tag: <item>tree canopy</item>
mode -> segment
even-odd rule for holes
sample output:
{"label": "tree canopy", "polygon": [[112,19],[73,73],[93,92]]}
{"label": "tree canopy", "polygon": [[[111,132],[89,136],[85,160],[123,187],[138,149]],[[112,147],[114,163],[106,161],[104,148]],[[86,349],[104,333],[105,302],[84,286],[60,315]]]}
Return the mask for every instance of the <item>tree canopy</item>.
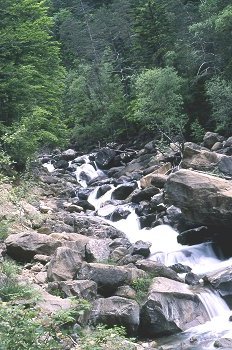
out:
{"label": "tree canopy", "polygon": [[[136,133],[149,131],[155,134],[159,128],[170,134],[183,133],[185,138],[194,140],[194,135],[205,129],[218,130],[227,135],[231,129],[231,121],[232,51],[231,47],[232,7],[230,0],[206,0],[202,1],[182,0],[88,0],[52,0],[48,2],[35,0],[0,0],[0,118],[1,124],[0,133],[2,147],[16,160],[23,163],[36,150],[43,146],[58,144],[62,145],[68,137],[81,146],[109,140],[121,140]],[[19,146],[23,154],[19,155],[17,151]]]}

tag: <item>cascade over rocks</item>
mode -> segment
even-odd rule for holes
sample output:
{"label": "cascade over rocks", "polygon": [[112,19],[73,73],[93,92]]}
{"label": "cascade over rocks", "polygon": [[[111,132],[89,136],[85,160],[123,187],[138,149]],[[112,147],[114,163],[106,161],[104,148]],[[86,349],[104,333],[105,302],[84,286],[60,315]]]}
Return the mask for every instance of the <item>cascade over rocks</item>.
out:
{"label": "cascade over rocks", "polygon": [[229,267],[220,268],[222,269],[206,274],[208,275],[204,276],[204,281],[211,284],[229,304],[231,307],[232,305],[232,266],[227,266]]}
{"label": "cascade over rocks", "polygon": [[206,311],[202,303],[196,294],[193,293],[185,284],[162,277],[159,277],[154,279],[150,289],[148,297],[141,311],[141,315],[140,332],[144,335],[151,337],[172,334],[206,322],[209,319]]}
{"label": "cascade over rocks", "polygon": [[[139,152],[112,144],[96,151],[89,156],[77,156],[77,152],[70,149],[52,156],[47,156],[40,162],[51,161],[56,169],[50,174],[43,169],[40,178],[43,190],[44,207],[37,205],[36,212],[42,211],[40,220],[34,220],[34,228],[41,232],[26,232],[10,235],[5,241],[7,254],[19,261],[28,262],[26,272],[32,276],[33,281],[47,290],[44,309],[52,310],[57,302],[57,308],[70,307],[70,303],[65,302],[68,297],[83,298],[93,302],[89,318],[89,325],[100,324],[126,326],[127,334],[151,338],[178,333],[194,326],[202,324],[209,319],[207,311],[197,294],[209,287],[216,290],[232,305],[232,280],[231,265],[216,272],[195,274],[187,264],[192,267],[191,261],[192,247],[186,252],[173,242],[177,253],[166,251],[165,243],[169,249],[169,237],[163,245],[163,237],[156,236],[156,229],[139,231],[132,221],[137,214],[141,227],[154,227],[164,223],[170,225],[179,231],[178,242],[189,245],[193,245],[212,240],[221,247],[223,243],[228,249],[228,253],[232,254],[229,242],[231,238],[232,210],[232,183],[228,180],[232,174],[230,150],[232,143],[230,139],[224,141],[222,137],[215,133],[206,133],[202,147],[191,143],[185,143],[181,165],[179,147],[173,147],[161,154],[157,149],[155,141],[150,142]],[[204,170],[223,173],[227,180],[199,172]],[[118,229],[127,217],[125,232],[134,244],[128,240],[123,232]],[[64,298],[52,299],[48,293],[59,293]],[[148,257],[166,262],[173,266],[167,267],[161,262],[145,259]],[[140,292],[144,293],[140,307],[137,302]],[[5,280],[6,276],[0,272],[0,286]],[[170,243],[177,235],[171,230]],[[203,277],[204,283],[199,285],[199,277]],[[138,349],[150,348],[148,343]],[[154,251],[156,242],[159,252]],[[190,344],[194,344],[194,336]]]}

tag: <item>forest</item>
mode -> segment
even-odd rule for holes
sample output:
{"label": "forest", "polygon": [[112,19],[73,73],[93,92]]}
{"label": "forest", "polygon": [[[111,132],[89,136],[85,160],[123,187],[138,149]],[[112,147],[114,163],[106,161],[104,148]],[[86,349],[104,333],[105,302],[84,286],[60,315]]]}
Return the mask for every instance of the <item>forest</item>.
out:
{"label": "forest", "polygon": [[189,140],[199,142],[206,130],[217,131],[226,137],[232,133],[232,47],[231,43],[232,21],[232,0],[50,0],[46,1],[30,0],[0,0],[0,157],[2,163],[12,160],[22,169],[38,150],[71,144],[83,149],[107,142],[122,142],[129,139],[160,135],[172,140]]}

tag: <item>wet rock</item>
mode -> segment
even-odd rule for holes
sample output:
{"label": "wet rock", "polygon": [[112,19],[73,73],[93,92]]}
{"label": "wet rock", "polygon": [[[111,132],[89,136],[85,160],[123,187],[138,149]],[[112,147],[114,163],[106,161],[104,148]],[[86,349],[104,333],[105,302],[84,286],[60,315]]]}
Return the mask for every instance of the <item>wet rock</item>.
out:
{"label": "wet rock", "polygon": [[112,198],[114,200],[123,200],[127,198],[134,190],[137,186],[137,183],[127,183],[129,184],[124,184],[117,187],[112,193],[111,199]]}
{"label": "wet rock", "polygon": [[147,227],[153,227],[153,224],[156,222],[157,218],[157,214],[148,214],[145,216],[141,216],[139,219],[141,229]]}
{"label": "wet rock", "polygon": [[139,325],[139,306],[137,302],[125,298],[114,296],[106,299],[103,298],[96,300],[93,304],[92,312],[90,317],[91,321],[94,325],[99,324],[105,324],[108,326],[112,326],[116,325],[125,327],[129,335],[135,335]]}
{"label": "wet rock", "polygon": [[159,193],[151,197],[150,201],[150,205],[152,209],[156,209],[156,207],[164,202],[164,197],[162,192],[160,193]]}
{"label": "wet rock", "polygon": [[53,164],[55,169],[66,169],[70,166],[69,165],[68,161],[67,161],[63,159],[57,161],[53,163],[55,164]]}
{"label": "wet rock", "polygon": [[158,277],[153,280],[148,297],[141,311],[141,321],[140,330],[142,334],[153,338],[159,336],[177,333],[185,330],[193,326],[205,323],[209,319],[206,311],[198,296],[189,290],[187,285],[179,282],[167,279],[162,277]]}
{"label": "wet rock", "polygon": [[113,294],[118,287],[124,284],[130,284],[134,280],[146,276],[146,273],[135,268],[128,268],[120,266],[115,266],[106,264],[94,263],[83,263],[78,273],[77,279],[86,279],[91,280],[97,283],[98,287],[98,291],[101,295],[108,296]]}
{"label": "wet rock", "polygon": [[211,284],[214,288],[218,290],[221,296],[224,297],[228,298],[231,305],[232,299],[232,266],[227,266],[229,267],[224,267],[216,271],[209,273],[204,277],[204,281]]}
{"label": "wet rock", "polygon": [[69,280],[74,278],[79,268],[81,267],[82,261],[78,252],[67,247],[61,247],[59,248],[58,248],[55,254],[52,258],[48,266],[47,275],[49,281],[56,281]]}
{"label": "wet rock", "polygon": [[110,184],[107,184],[100,186],[97,191],[96,196],[97,199],[101,197],[102,196],[111,189],[111,185]]}
{"label": "wet rock", "polygon": [[217,339],[214,343],[214,346],[215,348],[232,349],[232,339],[230,338],[222,338],[218,340]]}
{"label": "wet rock", "polygon": [[166,185],[166,198],[168,201],[181,209],[183,214],[186,219],[191,221],[197,225],[215,226],[220,232],[226,227],[230,228],[232,224],[231,207],[232,209],[232,182],[227,180],[189,170],[181,170],[171,175],[170,175]]}
{"label": "wet rock", "polygon": [[65,281],[59,282],[59,289],[68,297],[74,297],[74,296],[80,299],[84,299],[90,301],[96,299],[97,295],[97,285],[95,282],[87,280],[81,280],[75,281],[71,280],[73,281]]}
{"label": "wet rock", "polygon": [[181,278],[177,275],[177,273],[170,268],[159,262],[150,260],[138,260],[135,265],[140,269],[150,274],[155,277],[165,277],[169,279],[175,280],[181,282],[182,282]]}
{"label": "wet rock", "polygon": [[198,285],[199,283],[200,277],[195,274],[191,272],[188,272],[185,277],[185,282],[186,284],[194,286],[194,285]]}
{"label": "wet rock", "polygon": [[62,245],[61,241],[55,239],[50,236],[45,235],[34,232],[22,232],[24,233],[13,234],[8,237],[5,242],[8,255],[17,261],[23,262],[27,262],[31,261],[36,254],[51,255],[56,249]]}
{"label": "wet rock", "polygon": [[81,200],[87,200],[89,196],[93,189],[94,188],[79,188],[77,192],[78,198]]}
{"label": "wet rock", "polygon": [[76,198],[72,200],[72,204],[82,208],[86,211],[87,210],[93,210],[94,212],[95,208],[95,207],[86,200],[83,200],[77,199]]}
{"label": "wet rock", "polygon": [[150,200],[152,196],[159,194],[161,190],[155,187],[151,186],[141,190],[139,189],[135,191],[131,198],[131,201],[134,203],[138,203],[142,201]]}
{"label": "wet rock", "polygon": [[222,142],[224,139],[222,135],[221,137],[218,133],[210,132],[206,132],[205,136],[204,134],[203,142],[203,146],[208,148],[211,149],[216,142]]}
{"label": "wet rock", "polygon": [[68,150],[62,152],[61,156],[64,160],[69,161],[74,160],[77,154],[77,152],[76,151],[72,149],[68,149]]}
{"label": "wet rock", "polygon": [[202,243],[208,241],[212,238],[212,231],[211,233],[207,226],[200,226],[200,227],[192,229],[182,232],[181,233],[177,238],[178,243],[182,244],[183,245],[193,245]]}
{"label": "wet rock", "polygon": [[180,263],[176,263],[178,264],[175,264],[168,267],[170,268],[177,273],[186,273],[191,272],[192,269],[188,266],[184,265]]}
{"label": "wet rock", "polygon": [[133,255],[137,254],[143,256],[145,258],[147,258],[150,254],[150,248],[152,244],[149,242],[145,242],[141,240],[136,242],[135,242],[133,246],[133,251],[132,253]]}
{"label": "wet rock", "polygon": [[112,241],[109,239],[90,239],[86,246],[86,261],[89,262],[101,262],[106,261],[109,259],[110,251],[109,245]]}
{"label": "wet rock", "polygon": [[104,148],[102,148],[99,152],[98,151],[95,157],[95,161],[97,165],[100,169],[108,169],[110,168],[114,158],[116,155],[116,154],[115,150],[113,150],[107,147]]}
{"label": "wet rock", "polygon": [[119,208],[116,208],[110,216],[110,220],[114,222],[116,222],[123,219],[126,219],[130,214],[131,213],[130,210],[128,210],[122,207],[117,207]]}

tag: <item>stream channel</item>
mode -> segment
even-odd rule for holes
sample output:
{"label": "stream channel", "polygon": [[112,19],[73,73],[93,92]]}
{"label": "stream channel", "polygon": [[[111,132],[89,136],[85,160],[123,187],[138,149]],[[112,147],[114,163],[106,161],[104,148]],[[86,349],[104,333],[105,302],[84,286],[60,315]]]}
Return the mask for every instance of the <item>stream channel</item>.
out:
{"label": "stream channel", "polygon": [[[134,243],[139,240],[151,242],[152,244],[150,249],[151,253],[148,259],[160,262],[168,266],[178,263],[192,267],[192,272],[202,277],[209,272],[218,270],[232,264],[232,258],[225,260],[218,249],[213,246],[213,243],[209,242],[191,246],[182,246],[177,241],[178,232],[166,225],[162,225],[149,229],[146,228],[140,229],[139,224],[139,220],[135,212],[135,208],[132,203],[123,205],[124,209],[130,211],[128,217],[115,222],[110,221],[110,214],[116,209],[115,202],[111,202],[111,194],[116,188],[113,184],[110,189],[100,198],[96,198],[97,191],[99,186],[93,187],[88,197],[88,202],[92,204],[95,208],[95,214],[105,220],[118,229],[125,233],[130,242]],[[211,320],[202,325],[191,328],[181,333],[156,340],[159,346],[164,346],[164,349],[177,349],[208,350],[215,349],[214,344],[215,339],[224,338],[232,338],[232,322],[228,320],[232,313],[229,307],[216,290],[210,289],[204,286],[203,279],[200,285],[192,287],[199,296],[205,307]],[[78,184],[87,189],[87,184],[95,179],[99,179],[106,178],[106,174],[102,170],[98,169],[95,163],[86,155],[77,158],[84,164],[79,165],[77,159],[70,162],[70,166],[76,166],[75,174]],[[43,165],[51,172],[54,170],[53,165],[48,163]]]}

